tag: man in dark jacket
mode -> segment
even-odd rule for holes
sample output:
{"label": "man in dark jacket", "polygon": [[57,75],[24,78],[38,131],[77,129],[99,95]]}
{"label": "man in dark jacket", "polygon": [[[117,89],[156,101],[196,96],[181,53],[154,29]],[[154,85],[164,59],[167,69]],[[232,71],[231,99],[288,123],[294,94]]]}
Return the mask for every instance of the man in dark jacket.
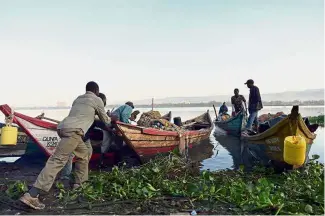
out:
{"label": "man in dark jacket", "polygon": [[225,102],[223,102],[223,103],[219,110],[219,115],[222,114],[220,115],[225,114],[228,112],[228,109]]}
{"label": "man in dark jacket", "polygon": [[258,115],[258,111],[262,109],[263,107],[259,89],[258,87],[254,85],[254,81],[251,79],[250,79],[244,84],[250,89],[249,100],[248,106],[249,116],[246,127],[246,129],[251,130],[252,128],[253,123],[257,126],[258,126],[258,122],[257,119]]}

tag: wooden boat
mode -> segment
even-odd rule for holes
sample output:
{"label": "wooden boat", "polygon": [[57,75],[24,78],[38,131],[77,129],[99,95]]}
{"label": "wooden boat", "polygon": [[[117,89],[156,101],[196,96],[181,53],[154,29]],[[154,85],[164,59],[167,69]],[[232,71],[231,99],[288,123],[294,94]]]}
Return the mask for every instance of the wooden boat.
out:
{"label": "wooden boat", "polygon": [[[26,144],[27,143],[18,143],[14,146],[0,146],[0,157],[9,156],[20,156],[24,155],[30,152],[26,152],[29,146],[31,150],[32,148],[32,153],[37,152],[43,152],[47,157],[53,154],[60,139],[57,133],[57,123],[55,123],[28,116],[14,111],[13,122],[19,126],[19,130],[24,132],[19,133],[25,133],[30,141]],[[100,129],[95,129],[90,136],[93,149],[93,154],[91,160],[98,160],[100,156],[100,146],[102,139],[102,133]],[[11,113],[11,108],[7,105],[0,105],[0,109],[4,114],[5,116],[9,116]],[[114,161],[114,156],[116,152],[108,152],[105,156],[110,159]],[[170,112],[163,117],[165,118],[171,118],[171,112]],[[19,149],[19,155],[16,150]]]}
{"label": "wooden boat", "polygon": [[158,154],[170,152],[176,148],[182,146],[183,144],[188,146],[190,149],[193,145],[197,145],[201,141],[209,138],[211,132],[213,128],[213,123],[210,116],[208,110],[207,112],[197,117],[184,122],[182,128],[185,130],[179,131],[173,131],[161,130],[153,128],[148,128],[137,126],[121,123],[117,124],[117,128],[121,133],[125,142],[137,153],[140,158],[142,162],[144,162]]}
{"label": "wooden boat", "polygon": [[[14,111],[13,116],[13,122],[19,126],[19,130],[23,131],[28,137],[30,141],[26,143],[17,143],[17,145],[9,146],[1,146],[0,151],[0,156],[10,156],[9,152],[15,152],[10,155],[12,156],[22,156],[30,153],[32,156],[34,152],[38,153],[44,153],[44,155],[48,157],[53,154],[60,139],[57,133],[57,123],[55,123],[28,116]],[[98,160],[100,156],[100,149],[101,137],[97,138],[98,134],[97,131],[94,131],[91,142],[93,146],[93,154],[91,160]],[[7,105],[0,105],[0,111],[2,111],[5,116],[9,116],[11,113],[11,108]],[[105,155],[108,159],[114,160],[114,152],[110,152]],[[28,152],[28,147],[31,147],[32,151],[33,152]],[[18,148],[21,155],[16,154]]]}
{"label": "wooden boat", "polygon": [[226,131],[227,135],[240,136],[241,134],[242,129],[245,127],[246,123],[246,116],[244,112],[239,112],[236,116],[232,117],[229,119],[225,121],[221,121],[216,119],[214,122],[216,126],[217,126],[225,131]]}
{"label": "wooden boat", "polygon": [[251,147],[252,149],[255,148],[264,154],[270,160],[280,165],[287,165],[284,161],[283,155],[284,145],[284,139],[288,136],[296,135],[304,137],[306,141],[307,146],[306,151],[306,160],[307,158],[313,141],[317,136],[309,130],[304,121],[299,113],[299,106],[293,106],[290,114],[277,123],[272,127],[265,131],[259,134],[253,135],[242,134],[241,139],[246,143],[244,144]]}
{"label": "wooden boat", "polygon": [[[26,149],[27,142],[30,140],[27,134],[17,125],[14,126],[18,127],[18,133],[17,142],[19,146],[19,149],[23,149],[25,148],[20,146],[25,146]],[[167,121],[171,121],[172,115],[171,111],[168,112],[168,113],[162,116],[162,119],[166,119]],[[0,138],[1,136],[1,128],[6,125],[4,123],[0,123]],[[44,117],[44,113],[39,116],[43,115]],[[98,137],[98,141],[100,138],[101,137]],[[56,120],[53,121],[57,122]],[[0,148],[1,150],[1,145]],[[1,157],[1,152],[0,155]],[[47,119],[49,119],[48,117]]]}

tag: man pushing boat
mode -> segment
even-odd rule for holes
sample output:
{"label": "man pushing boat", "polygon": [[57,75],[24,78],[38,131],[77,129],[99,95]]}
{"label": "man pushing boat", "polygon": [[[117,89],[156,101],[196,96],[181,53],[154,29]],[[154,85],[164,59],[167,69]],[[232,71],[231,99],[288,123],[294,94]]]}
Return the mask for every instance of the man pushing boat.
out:
{"label": "man pushing boat", "polygon": [[48,160],[45,166],[34,183],[32,188],[20,198],[20,201],[35,209],[42,209],[46,206],[38,199],[40,191],[48,192],[51,188],[57,175],[67,163],[69,157],[72,153],[76,156],[75,183],[72,188],[77,188],[84,182],[88,180],[88,167],[90,158],[88,149],[83,140],[85,134],[94,122],[96,113],[100,120],[107,124],[111,123],[111,118],[108,117],[105,111],[103,101],[98,97],[99,93],[99,85],[95,82],[92,81],[87,83],[86,88],[86,93],[76,98],[72,105],[69,115],[57,125],[58,133],[61,139],[55,151]]}
{"label": "man pushing boat", "polygon": [[[92,125],[88,130],[83,138],[84,143],[85,143],[88,148],[90,157],[91,158],[93,150],[92,147],[90,139],[90,134],[94,129],[95,127],[99,128],[103,131],[105,131],[109,132],[112,130],[111,127],[96,118]],[[72,170],[72,165],[74,156],[75,155],[71,154],[67,163],[62,170],[60,179],[63,181],[64,185],[68,185],[65,183],[69,183],[70,185],[70,177]],[[104,108],[106,105],[106,95],[102,93],[99,93],[99,96],[102,100],[104,104]]]}

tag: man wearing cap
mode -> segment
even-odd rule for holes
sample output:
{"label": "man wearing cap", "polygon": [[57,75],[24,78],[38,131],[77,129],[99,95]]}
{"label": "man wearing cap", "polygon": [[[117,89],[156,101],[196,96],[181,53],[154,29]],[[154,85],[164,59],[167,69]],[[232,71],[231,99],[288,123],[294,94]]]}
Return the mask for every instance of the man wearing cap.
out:
{"label": "man wearing cap", "polygon": [[[104,154],[112,147],[117,147],[117,148],[121,147],[122,144],[123,146],[123,138],[122,140],[120,136],[118,136],[111,132],[107,131],[103,131],[103,141],[101,147],[101,156],[100,161],[101,165],[103,164]],[[115,118],[119,121],[125,123],[130,124],[130,120],[135,120],[136,116],[135,112],[132,116],[132,112],[134,108],[134,106],[132,102],[128,101],[123,105],[119,107],[111,113],[111,116],[114,116],[114,120]],[[138,111],[137,114],[139,113]]]}
{"label": "man wearing cap", "polygon": [[132,111],[134,108],[134,106],[132,102],[128,101],[123,105],[119,107],[111,113],[113,114],[111,115],[115,115],[117,117],[118,121],[125,123],[130,123],[129,118],[131,117]]}
{"label": "man wearing cap", "polygon": [[246,129],[251,130],[252,128],[253,123],[255,123],[256,127],[258,124],[257,118],[258,116],[258,111],[262,109],[263,107],[261,98],[260,94],[259,89],[258,87],[254,85],[254,81],[251,79],[250,79],[244,84],[250,89],[249,100],[248,106],[249,116],[246,127]]}

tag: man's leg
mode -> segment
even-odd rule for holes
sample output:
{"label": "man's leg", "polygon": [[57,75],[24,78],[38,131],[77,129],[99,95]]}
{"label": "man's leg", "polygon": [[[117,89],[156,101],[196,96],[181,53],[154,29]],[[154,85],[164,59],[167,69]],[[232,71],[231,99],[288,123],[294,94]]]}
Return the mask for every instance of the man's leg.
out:
{"label": "man's leg", "polygon": [[76,156],[75,167],[75,183],[74,188],[78,187],[80,185],[84,182],[88,180],[89,163],[90,157],[89,153],[89,149],[85,144],[83,141],[81,144],[80,142],[74,152],[75,156]]}
{"label": "man's leg", "polygon": [[246,125],[246,129],[251,130],[252,128],[253,123],[257,117],[257,112],[255,111],[249,111],[250,114],[249,115],[248,120]]}
{"label": "man's leg", "polygon": [[85,142],[85,144],[88,149],[88,155],[89,159],[88,160],[90,161],[93,151],[93,150],[90,139],[87,139]]}
{"label": "man's leg", "polygon": [[57,175],[66,164],[71,154],[76,148],[81,143],[83,143],[81,136],[81,132],[77,130],[70,130],[64,129],[59,132],[61,139],[54,153],[50,157],[35,182],[33,186],[29,191],[30,192],[23,194],[25,195],[19,199],[27,205],[35,209],[42,209],[46,206],[38,200],[38,195],[40,190],[48,192],[52,186]]}
{"label": "man's leg", "polygon": [[110,132],[103,130],[103,140],[101,146],[101,152],[100,161],[100,165],[103,165],[104,155],[109,149],[112,145],[112,137]]}
{"label": "man's leg", "polygon": [[64,167],[63,168],[61,172],[61,176],[60,179],[63,180],[70,180],[70,176],[72,171],[72,161],[74,157],[74,156],[72,153],[69,157],[68,161]]}
{"label": "man's leg", "polygon": [[258,129],[259,124],[258,121],[258,111],[256,111],[256,114],[254,120],[254,124],[256,128],[256,132]]}

